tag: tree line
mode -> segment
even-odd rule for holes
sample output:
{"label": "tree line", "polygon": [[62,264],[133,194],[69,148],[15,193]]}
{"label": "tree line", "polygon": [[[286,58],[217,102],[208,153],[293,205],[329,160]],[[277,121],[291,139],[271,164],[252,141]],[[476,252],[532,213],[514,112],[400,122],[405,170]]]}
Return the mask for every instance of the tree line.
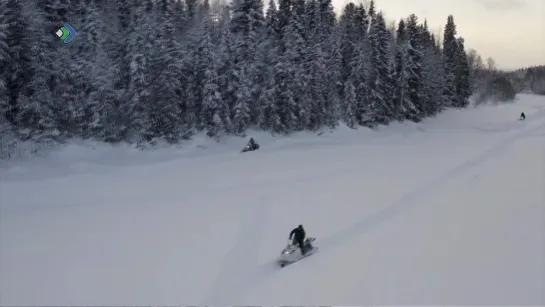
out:
{"label": "tree line", "polygon": [[[229,5],[211,4],[206,0],[42,0],[38,1],[0,0],[0,120],[13,129],[21,139],[47,138],[62,141],[73,137],[92,138],[108,142],[123,141],[145,143],[158,139],[175,143],[203,131],[215,139],[227,135],[243,135],[250,128],[282,134],[303,130],[315,130],[325,127],[335,128],[341,122],[352,128],[385,125],[393,121],[419,121],[449,108],[466,108],[473,90],[470,57],[466,54],[463,37],[458,36],[453,16],[447,16],[441,42],[428,28],[427,23],[413,14],[397,22],[395,28],[388,27],[383,14],[372,1],[367,5],[348,3],[337,17],[330,0],[279,0],[277,4],[271,0],[266,7],[260,0],[233,0]],[[66,21],[79,31],[77,37],[66,45],[54,34]]]}

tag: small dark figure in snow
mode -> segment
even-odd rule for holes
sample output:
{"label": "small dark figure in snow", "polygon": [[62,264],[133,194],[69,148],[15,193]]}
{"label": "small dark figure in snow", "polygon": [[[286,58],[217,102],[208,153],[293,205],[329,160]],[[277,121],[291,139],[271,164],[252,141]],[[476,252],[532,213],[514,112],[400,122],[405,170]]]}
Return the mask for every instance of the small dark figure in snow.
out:
{"label": "small dark figure in snow", "polygon": [[249,142],[248,143],[244,149],[243,152],[247,151],[251,151],[259,149],[259,145],[257,144],[253,138],[250,138]]}
{"label": "small dark figure in snow", "polygon": [[299,225],[297,228],[293,229],[290,233],[289,239],[292,239],[293,236],[293,245],[297,244],[300,248],[303,256],[304,254],[305,256],[306,251],[304,247],[304,242],[306,235],[306,233],[302,225]]}
{"label": "small dark figure in snow", "polygon": [[526,117],[523,111],[520,116],[520,120],[525,120]]}
{"label": "small dark figure in snow", "polygon": [[251,137],[248,143],[248,147],[249,146],[252,148],[256,148],[254,147],[258,146],[254,139],[252,138]]}

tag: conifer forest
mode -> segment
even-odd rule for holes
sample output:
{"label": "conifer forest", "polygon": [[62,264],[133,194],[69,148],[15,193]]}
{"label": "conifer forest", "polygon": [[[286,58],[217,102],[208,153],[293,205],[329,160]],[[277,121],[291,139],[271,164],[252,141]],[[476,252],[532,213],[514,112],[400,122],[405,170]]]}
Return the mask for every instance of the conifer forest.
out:
{"label": "conifer forest", "polygon": [[[444,33],[432,34],[425,21],[413,14],[391,25],[373,1],[363,4],[348,3],[336,16],[331,0],[281,0],[264,3],[260,0],[235,0],[225,5],[194,0],[0,0],[0,122],[14,130],[21,139],[51,138],[63,141],[74,137],[96,139],[106,142],[146,143],[159,139],[175,143],[201,132],[218,139],[227,135],[244,136],[248,128],[283,134],[304,130],[315,131],[325,127],[333,129],[341,123],[353,128],[361,126],[372,128],[395,121],[420,121],[446,109],[467,107],[472,93],[471,74],[463,39],[457,31],[454,16],[445,16]],[[78,35],[69,43],[63,44],[54,33],[66,22],[78,30]]]}

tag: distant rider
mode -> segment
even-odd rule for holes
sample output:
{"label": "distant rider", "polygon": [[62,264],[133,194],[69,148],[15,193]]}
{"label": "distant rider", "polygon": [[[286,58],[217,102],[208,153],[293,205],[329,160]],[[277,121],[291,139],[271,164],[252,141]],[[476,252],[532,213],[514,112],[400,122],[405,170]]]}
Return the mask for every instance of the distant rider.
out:
{"label": "distant rider", "polygon": [[525,115],[523,111],[520,116],[520,119],[523,120],[527,117]]}
{"label": "distant rider", "polygon": [[256,149],[257,145],[257,144],[253,138],[250,138],[249,142],[248,142],[247,146],[252,149]]}
{"label": "distant rider", "polygon": [[304,246],[304,242],[306,235],[306,233],[302,225],[299,225],[297,228],[293,229],[290,233],[289,239],[291,240],[293,236],[293,245],[297,244],[300,248],[303,256],[306,252]]}

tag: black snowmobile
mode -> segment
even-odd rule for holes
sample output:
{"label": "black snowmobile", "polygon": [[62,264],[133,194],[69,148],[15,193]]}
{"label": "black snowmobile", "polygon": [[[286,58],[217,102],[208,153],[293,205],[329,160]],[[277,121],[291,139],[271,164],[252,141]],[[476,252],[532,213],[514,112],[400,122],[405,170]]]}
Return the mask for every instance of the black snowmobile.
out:
{"label": "black snowmobile", "polygon": [[243,152],[253,151],[259,149],[259,145],[255,142],[253,138],[251,138],[246,146],[242,151]]}
{"label": "black snowmobile", "polygon": [[523,111],[520,116],[520,120],[525,120],[526,117]]}

